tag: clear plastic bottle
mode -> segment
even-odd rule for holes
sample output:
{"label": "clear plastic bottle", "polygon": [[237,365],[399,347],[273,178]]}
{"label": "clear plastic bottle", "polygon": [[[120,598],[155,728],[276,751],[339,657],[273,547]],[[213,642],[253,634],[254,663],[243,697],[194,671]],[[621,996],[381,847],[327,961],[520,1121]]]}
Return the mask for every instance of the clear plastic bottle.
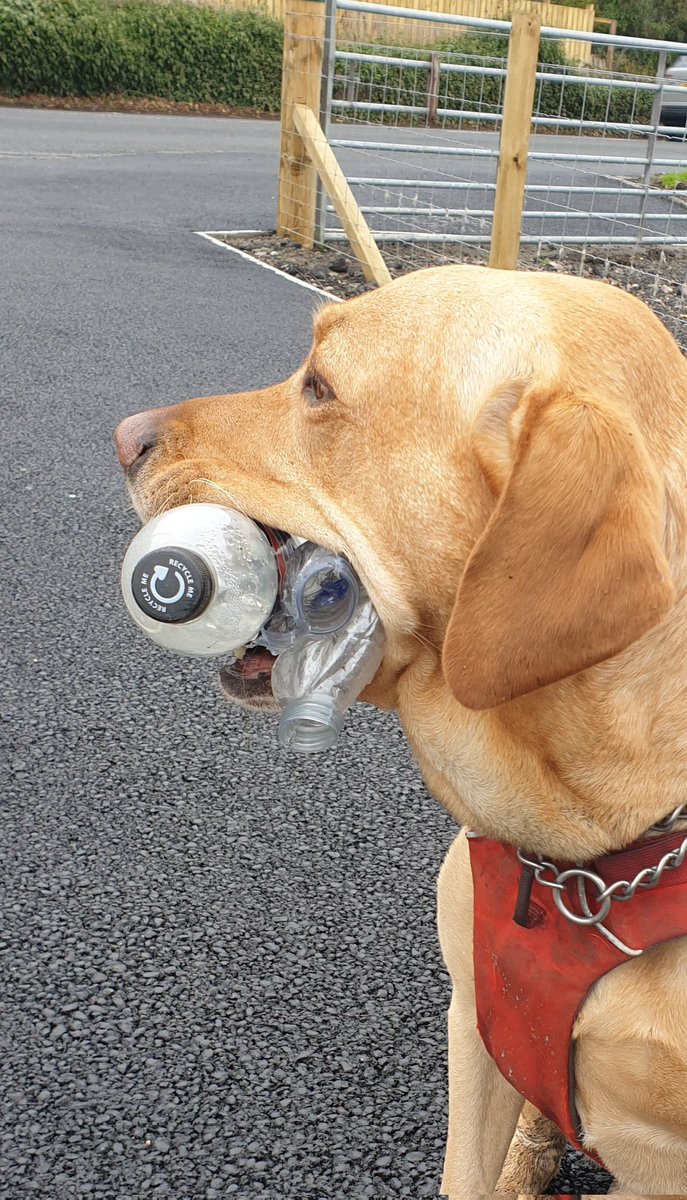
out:
{"label": "clear plastic bottle", "polygon": [[136,624],[155,642],[180,654],[207,657],[231,654],[243,645],[264,645],[273,653],[272,691],[282,709],[278,736],[283,747],[306,754],[330,749],[338,738],[346,713],[375,674],[383,657],[384,635],[377,613],[347,559],[310,543],[303,543],[272,530],[264,530],[244,515],[217,504],[192,504],[172,509],[143,526],[128,548],[122,568],[122,589],[127,607]]}
{"label": "clear plastic bottle", "polygon": [[320,636],[334,633],[349,621],[356,607],[360,591],[359,582],[350,564],[344,557],[308,541],[295,545],[294,538],[288,548],[278,602],[270,619],[261,632],[259,641],[275,655],[279,655],[305,633]]}
{"label": "clear plastic bottle", "polygon": [[127,608],[134,621],[153,641],[177,653],[194,656],[212,656],[230,653],[255,639],[274,607],[278,591],[278,573],[276,551],[258,525],[246,516],[220,505],[199,503],[172,508],[151,521],[141,529],[128,548],[122,567],[122,588]]}
{"label": "clear plastic bottle", "polygon": [[331,749],[336,742],[343,725],[346,712],[374,676],[381,662],[384,649],[384,632],[376,612],[367,594],[361,589],[356,607],[349,621],[333,634],[316,636],[304,635],[278,656],[272,672],[272,691],[283,710],[279,726],[279,739],[283,747],[302,753],[315,753]]}

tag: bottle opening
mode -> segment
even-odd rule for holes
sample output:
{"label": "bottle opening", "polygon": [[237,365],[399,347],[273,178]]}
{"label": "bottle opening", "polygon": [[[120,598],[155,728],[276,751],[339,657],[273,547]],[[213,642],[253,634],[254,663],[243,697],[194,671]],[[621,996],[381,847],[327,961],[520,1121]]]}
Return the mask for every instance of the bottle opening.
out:
{"label": "bottle opening", "polygon": [[325,634],[332,633],[343,627],[351,618],[358,600],[359,590],[356,578],[348,563],[340,555],[323,562],[314,562],[304,568],[295,590],[295,596],[299,622],[313,634]]}
{"label": "bottle opening", "polygon": [[335,745],[344,722],[343,716],[338,712],[334,703],[328,696],[314,696],[292,701],[284,709],[279,726],[279,740],[283,748],[306,754],[323,752],[330,749]]}

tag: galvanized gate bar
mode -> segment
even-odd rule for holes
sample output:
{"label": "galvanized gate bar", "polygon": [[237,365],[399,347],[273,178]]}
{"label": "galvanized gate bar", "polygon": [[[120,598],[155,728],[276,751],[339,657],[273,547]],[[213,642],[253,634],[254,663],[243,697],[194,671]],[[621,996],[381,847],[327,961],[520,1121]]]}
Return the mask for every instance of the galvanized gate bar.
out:
{"label": "galvanized gate bar", "polygon": [[[536,73],[536,80],[543,82],[556,82],[568,84],[607,86],[613,89],[624,89],[656,93],[662,90],[662,84],[649,81],[621,80],[589,74],[584,76],[543,70]],[[432,63],[428,60],[406,59],[393,56],[336,50],[336,60],[395,66],[429,70]],[[484,67],[441,61],[441,73],[493,77],[505,77],[507,71],[501,67]]]}
{"label": "galvanized gate bar", "polygon": [[418,10],[384,4],[364,3],[359,0],[337,0],[337,9],[344,11],[349,11],[404,18],[448,25],[458,25],[463,27],[494,30],[509,33],[511,26],[510,21],[471,17],[460,17],[453,14],[441,13],[434,11]]}
{"label": "galvanized gate bar", "polygon": [[377,54],[368,54],[357,52],[342,51],[336,50],[335,57],[337,61],[371,63],[429,70],[431,65],[429,60],[408,59]]}
{"label": "galvanized gate bar", "polygon": [[[465,27],[510,32],[512,22],[440,13],[434,11],[418,10],[392,5],[370,3],[365,0],[337,0],[337,8],[341,10],[404,18]],[[657,39],[645,39],[627,36],[603,34],[587,31],[541,26],[541,36],[550,39],[570,41],[590,41],[594,44],[654,50],[664,50],[680,53],[687,53],[687,44]]]}
{"label": "galvanized gate bar", "polygon": [[[375,242],[380,243],[390,242],[463,244],[484,245],[488,243],[490,233],[472,234],[430,233],[400,230],[390,231],[374,231]],[[521,234],[520,243],[526,245],[548,246],[554,248],[562,245],[637,246],[637,236],[572,235],[542,234],[537,235]],[[669,247],[687,246],[687,237],[672,237],[668,235],[648,235],[642,238],[642,245]],[[327,242],[347,241],[347,236],[342,230],[332,230],[327,232]]]}
{"label": "galvanized gate bar", "polygon": [[[541,116],[531,118],[532,125],[580,130],[611,130],[615,132],[654,134],[657,130],[653,125],[625,122],[604,122],[583,119]],[[429,112],[427,105],[408,105],[393,103],[362,101],[332,100],[331,108],[342,111],[363,111],[381,113],[385,112],[427,116]],[[503,115],[479,110],[468,110],[437,108],[436,116],[448,120],[468,120],[489,123],[500,123]]]}
{"label": "galvanized gate bar", "polygon": [[[386,152],[401,152],[421,155],[432,154],[452,156],[498,157],[498,150],[488,148],[464,146],[408,144],[403,143],[337,138],[331,140],[330,144],[335,147]],[[622,154],[606,155],[573,154],[564,152],[530,151],[528,158],[534,160],[566,162],[613,163],[626,166],[645,166],[649,159],[645,156],[631,156]],[[659,166],[679,167],[681,160],[674,158],[653,159],[654,165]]]}
{"label": "galvanized gate bar", "polygon": [[[387,189],[392,187],[413,188],[419,189],[428,188],[436,190],[450,189],[465,190],[495,190],[496,183],[478,181],[430,180],[399,177],[363,177],[347,176],[350,185],[365,185]],[[610,187],[598,187],[593,184],[583,185],[566,185],[534,184],[526,183],[526,191],[565,194],[623,195],[624,199],[636,199],[641,202],[645,190],[629,183],[624,186]],[[674,195],[687,196],[683,188],[668,189],[660,188],[648,188],[648,195],[664,197]]]}
{"label": "galvanized gate bar", "polygon": [[474,148],[463,146],[456,147],[445,145],[432,145],[428,146],[415,144],[392,143],[343,138],[332,138],[329,143],[334,147],[348,148],[366,150],[398,151],[421,154],[441,154],[459,156],[469,155],[479,157],[498,157],[498,149]]}
{"label": "galvanized gate bar", "polygon": [[[440,205],[426,207],[408,206],[379,206],[362,204],[358,206],[361,213],[387,215],[394,214],[400,216],[417,216],[421,215],[443,220],[450,217],[491,217],[493,209],[453,208],[446,208]],[[545,209],[541,210],[525,210],[522,215],[523,219],[546,218],[557,220],[577,220],[581,219],[635,221],[642,215],[638,212],[573,210],[572,209],[558,210]],[[663,221],[687,221],[687,213],[657,213],[651,214],[652,220]],[[332,205],[327,205],[327,212],[336,211]]]}

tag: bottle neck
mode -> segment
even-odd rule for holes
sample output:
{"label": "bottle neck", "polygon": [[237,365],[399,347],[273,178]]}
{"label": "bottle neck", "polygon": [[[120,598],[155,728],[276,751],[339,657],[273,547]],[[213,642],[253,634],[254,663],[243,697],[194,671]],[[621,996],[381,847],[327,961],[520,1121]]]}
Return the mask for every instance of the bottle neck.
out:
{"label": "bottle neck", "polygon": [[290,701],[285,707],[280,720],[279,729],[280,744],[286,749],[305,754],[318,753],[331,749],[335,745],[344,723],[344,716],[338,711],[333,699],[324,693],[315,692],[308,696]]}

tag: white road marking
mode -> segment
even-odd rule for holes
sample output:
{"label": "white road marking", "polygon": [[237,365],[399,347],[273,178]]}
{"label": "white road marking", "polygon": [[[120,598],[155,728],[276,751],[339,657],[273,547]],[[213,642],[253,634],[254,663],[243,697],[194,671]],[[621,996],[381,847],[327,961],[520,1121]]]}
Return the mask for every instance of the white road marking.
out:
{"label": "white road marking", "polygon": [[268,270],[285,279],[291,283],[304,288],[324,297],[331,302],[342,302],[342,298],[310,283],[292,276],[275,266],[253,256],[245,251],[230,245],[219,239],[223,237],[236,236],[265,235],[268,231],[256,230],[231,230],[227,231],[196,231],[197,235],[228,251],[235,253],[253,264]]}

